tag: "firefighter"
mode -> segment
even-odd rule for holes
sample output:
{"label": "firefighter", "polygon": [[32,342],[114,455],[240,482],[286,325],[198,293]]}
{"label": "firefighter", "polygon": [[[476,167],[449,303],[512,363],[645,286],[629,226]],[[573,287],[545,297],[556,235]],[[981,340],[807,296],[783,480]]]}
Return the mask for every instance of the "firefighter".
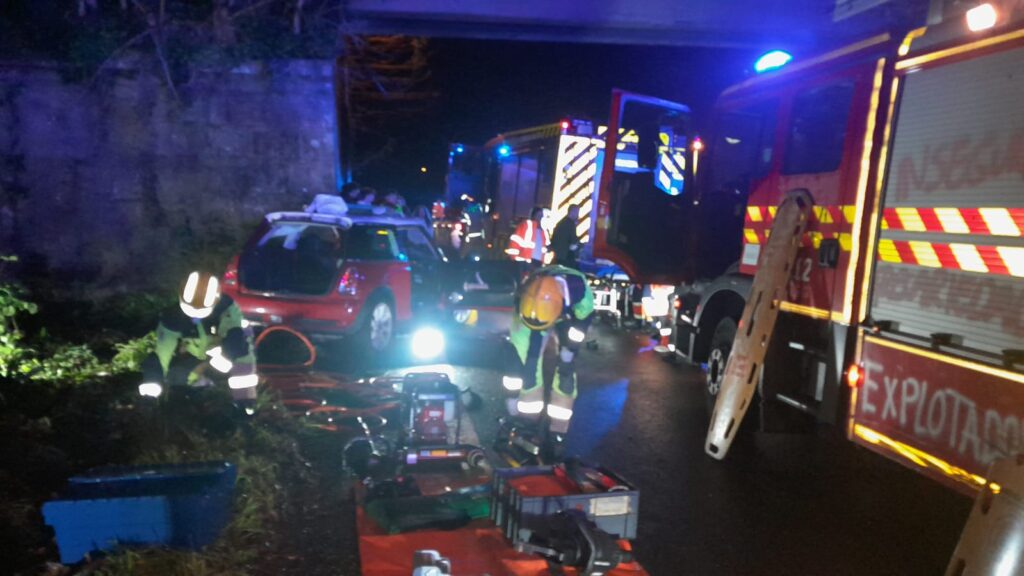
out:
{"label": "firefighter", "polygon": [[547,254],[548,236],[541,223],[543,216],[543,208],[535,207],[531,213],[530,218],[523,221],[518,225],[514,234],[510,237],[509,246],[507,252],[513,260],[530,263],[537,268],[546,262]]}
{"label": "firefighter", "polygon": [[157,329],[156,350],[142,362],[143,382],[139,387],[139,393],[144,396],[159,397],[167,386],[211,386],[215,381],[225,379],[237,404],[250,404],[255,400],[258,381],[251,332],[243,323],[242,312],[229,296],[222,295],[217,277],[209,273],[193,271],[186,278],[179,293],[179,310],[163,314]]}
{"label": "firefighter", "polygon": [[[547,416],[549,430],[554,436],[554,445],[559,447],[562,436],[568,431],[577,392],[575,369],[575,357],[583,345],[594,307],[593,295],[586,277],[578,271],[567,267],[554,265],[540,268],[528,276],[518,294],[515,314],[510,332],[510,338],[519,363],[512,372],[503,378],[503,384],[508,393],[517,393],[517,398],[509,399],[508,408],[512,416],[531,421],[538,421],[542,414]],[[546,392],[543,380],[543,352],[552,333],[556,336],[558,344],[558,362],[550,390]]]}
{"label": "firefighter", "polygon": [[554,263],[576,269],[581,243],[577,232],[579,216],[579,205],[569,205],[566,216],[558,222],[552,233],[549,248],[554,257]]}

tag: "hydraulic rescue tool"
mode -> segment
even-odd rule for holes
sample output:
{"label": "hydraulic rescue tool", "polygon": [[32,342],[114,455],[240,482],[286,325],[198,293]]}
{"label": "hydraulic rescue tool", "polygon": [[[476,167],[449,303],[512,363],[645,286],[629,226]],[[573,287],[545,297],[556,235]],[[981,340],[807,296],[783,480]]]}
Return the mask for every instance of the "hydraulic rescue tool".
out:
{"label": "hydraulic rescue tool", "polygon": [[587,576],[600,576],[623,563],[632,561],[632,553],[622,549],[614,537],[596,526],[582,511],[573,509],[561,511],[547,518],[545,530],[535,532],[529,541],[517,544],[516,550],[540,555],[547,559],[551,574],[564,574],[564,568],[569,567],[577,569],[579,574]]}

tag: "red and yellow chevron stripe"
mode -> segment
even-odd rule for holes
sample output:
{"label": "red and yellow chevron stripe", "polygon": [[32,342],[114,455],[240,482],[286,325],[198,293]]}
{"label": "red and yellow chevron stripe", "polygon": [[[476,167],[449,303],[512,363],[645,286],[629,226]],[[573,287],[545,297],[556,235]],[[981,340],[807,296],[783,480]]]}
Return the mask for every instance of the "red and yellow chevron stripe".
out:
{"label": "red and yellow chevron stripe", "polygon": [[1024,235],[1024,208],[983,207],[977,208],[958,208],[946,207],[930,208],[897,207],[883,209],[882,230],[900,230],[914,232],[932,232],[952,234],[967,234],[1018,237]]}
{"label": "red and yellow chevron stripe", "polygon": [[896,240],[885,236],[887,232],[897,231],[938,234],[969,235],[984,237],[1024,237],[1024,208],[986,207],[963,208],[955,207],[890,207],[883,210],[881,226],[884,233],[878,244],[878,261],[959,270],[977,273],[1024,277],[1024,247],[918,240]]}
{"label": "red and yellow chevron stripe", "polygon": [[[852,227],[856,207],[852,205],[834,205],[832,206],[815,206],[812,211],[812,221],[802,240],[802,246],[818,248],[823,239],[838,239],[842,250],[848,252],[852,250]],[[750,244],[763,244],[767,242],[776,211],[776,206],[748,206],[745,219],[744,236],[746,242]]]}
{"label": "red and yellow chevron stripe", "polygon": [[879,242],[878,259],[885,262],[917,265],[925,267],[955,269],[972,272],[1024,277],[1024,247],[996,246],[988,246],[960,243],[944,243],[921,241],[906,241],[883,238]]}

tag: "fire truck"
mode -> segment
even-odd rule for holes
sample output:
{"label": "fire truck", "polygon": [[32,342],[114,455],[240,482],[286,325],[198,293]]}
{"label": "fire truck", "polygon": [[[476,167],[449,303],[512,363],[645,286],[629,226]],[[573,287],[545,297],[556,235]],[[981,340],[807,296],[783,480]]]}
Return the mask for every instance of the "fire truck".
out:
{"label": "fire truck", "polygon": [[[788,430],[829,423],[843,426],[851,440],[968,493],[984,485],[988,463],[1024,451],[1024,184],[1024,26],[1010,8],[985,4],[935,25],[897,34],[880,34],[811,59],[776,58],[762,73],[724,91],[715,108],[699,172],[694,173],[691,147],[684,194],[667,195],[651,182],[658,150],[637,148],[638,169],[622,171],[616,160],[618,129],[627,125],[641,135],[658,133],[676,109],[654,98],[618,91],[614,93],[601,181],[597,192],[593,255],[615,261],[637,282],[678,284],[674,341],[676,354],[706,366],[706,391],[712,418],[708,450],[721,458],[729,447],[711,442],[713,433],[731,442],[748,408],[753,408],[763,431]],[[744,342],[742,350],[759,350],[756,363],[731,353],[754,332],[753,317],[769,310],[773,326],[759,342]],[[805,205],[800,229],[776,226],[785,199],[799,196]],[[790,259],[768,259],[772,235],[792,234],[796,249]],[[780,281],[752,297],[754,286],[771,265],[782,271]],[[721,396],[740,386],[757,394],[727,407]]]}
{"label": "fire truck", "polygon": [[[491,258],[505,258],[510,238],[519,223],[537,206],[546,212],[541,224],[550,234],[555,224],[565,216],[573,204],[580,208],[577,232],[582,244],[580,268],[597,278],[598,307],[618,318],[632,318],[642,322],[666,316],[667,296],[674,290],[672,285],[636,284],[610,261],[594,258],[591,239],[594,232],[593,208],[598,196],[598,185],[604,162],[607,127],[582,118],[566,118],[558,122],[512,131],[498,135],[479,147],[458,143],[450,145],[446,197],[449,206],[462,206],[458,217],[438,225],[453,228],[469,242],[477,241]],[[677,123],[663,122],[657,134],[639,134],[627,126],[619,129],[615,167],[619,173],[649,175],[654,190],[669,196],[683,196],[689,155],[686,131]],[[649,142],[657,164],[653,170],[641,165],[637,152]],[[662,102],[670,117],[685,117],[690,113],[686,106]]]}
{"label": "fire truck", "polygon": [[[591,260],[590,241],[593,231],[592,213],[603,163],[606,127],[581,118],[568,118],[557,122],[499,134],[479,148],[459,143],[450,145],[446,196],[448,203],[454,205],[480,203],[486,216],[481,227],[492,255],[502,256],[519,221],[529,217],[535,206],[545,210],[543,225],[550,232],[554,225],[567,214],[569,206],[575,205],[581,208],[577,232],[584,246],[583,260]],[[662,153],[665,160],[657,183],[667,194],[682,194],[687,148],[684,134],[663,133]],[[629,172],[639,170],[636,154],[639,135],[626,128],[617,138],[616,169]],[[680,111],[689,112],[683,106]]]}

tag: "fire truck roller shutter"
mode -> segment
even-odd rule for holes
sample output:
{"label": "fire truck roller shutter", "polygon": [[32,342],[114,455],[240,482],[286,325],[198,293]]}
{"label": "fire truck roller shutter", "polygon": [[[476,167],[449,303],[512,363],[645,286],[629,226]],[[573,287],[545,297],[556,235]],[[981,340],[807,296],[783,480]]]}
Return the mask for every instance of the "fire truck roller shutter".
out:
{"label": "fire truck roller shutter", "polygon": [[898,331],[927,338],[934,334],[953,334],[952,343],[998,356],[1005,350],[1024,348],[1024,194],[1024,108],[1020,104],[1020,94],[1024,93],[1024,48],[1017,48],[914,71],[903,78],[903,96],[894,122],[887,181],[883,192],[877,257],[869,314],[874,321],[896,321]]}

